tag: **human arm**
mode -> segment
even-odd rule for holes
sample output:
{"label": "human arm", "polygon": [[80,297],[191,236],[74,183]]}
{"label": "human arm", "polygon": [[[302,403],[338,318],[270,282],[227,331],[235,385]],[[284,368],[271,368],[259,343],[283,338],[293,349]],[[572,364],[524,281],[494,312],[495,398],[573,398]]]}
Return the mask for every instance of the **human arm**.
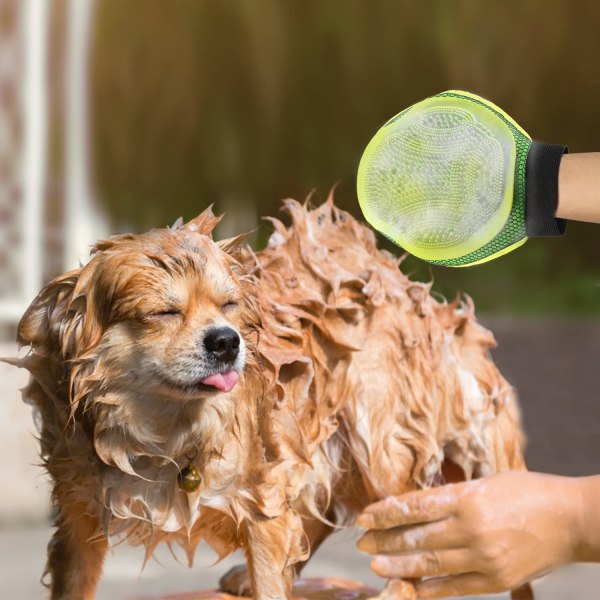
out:
{"label": "human arm", "polygon": [[589,153],[569,154],[563,155],[560,165],[558,177],[558,203],[556,213],[556,217],[570,220],[600,223],[600,152]]}
{"label": "human arm", "polygon": [[370,529],[359,541],[359,548],[377,556],[371,566],[376,573],[384,577],[431,578],[416,584],[418,596],[424,598],[439,598],[454,595],[494,593],[511,589],[562,564],[580,561],[600,561],[600,512],[597,505],[600,494],[600,477],[572,478],[518,471],[510,471],[479,480],[410,493],[398,498],[391,498],[372,505],[359,517],[358,525]]}

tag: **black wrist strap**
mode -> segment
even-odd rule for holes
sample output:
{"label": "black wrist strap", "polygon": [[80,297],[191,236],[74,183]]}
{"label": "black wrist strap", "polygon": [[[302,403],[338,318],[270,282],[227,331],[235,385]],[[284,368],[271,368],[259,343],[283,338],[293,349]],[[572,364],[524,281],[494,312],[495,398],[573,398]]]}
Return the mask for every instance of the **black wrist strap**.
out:
{"label": "black wrist strap", "polygon": [[525,217],[526,233],[528,237],[555,236],[563,235],[568,221],[555,217],[558,200],[558,174],[560,164],[563,154],[568,152],[568,148],[564,145],[548,144],[533,141],[526,160],[526,190]]}

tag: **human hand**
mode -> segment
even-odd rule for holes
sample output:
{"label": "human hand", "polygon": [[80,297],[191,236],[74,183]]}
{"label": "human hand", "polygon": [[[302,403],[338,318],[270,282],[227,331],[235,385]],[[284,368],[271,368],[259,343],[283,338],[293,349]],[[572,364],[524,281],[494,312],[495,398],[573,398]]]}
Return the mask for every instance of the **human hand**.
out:
{"label": "human hand", "polygon": [[357,542],[360,549],[377,556],[370,566],[379,576],[390,578],[430,578],[415,584],[420,598],[439,598],[456,595],[494,593],[511,589],[562,564],[575,560],[582,538],[582,499],[578,479],[520,471],[509,471],[488,478],[410,493],[399,497],[392,497],[367,507],[356,523],[370,530]]}

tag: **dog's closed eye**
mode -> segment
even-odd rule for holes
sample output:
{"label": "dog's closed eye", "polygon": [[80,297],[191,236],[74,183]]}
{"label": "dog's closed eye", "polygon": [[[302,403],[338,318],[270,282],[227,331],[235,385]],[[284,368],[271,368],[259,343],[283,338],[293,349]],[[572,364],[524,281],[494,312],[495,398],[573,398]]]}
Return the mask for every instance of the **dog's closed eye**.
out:
{"label": "dog's closed eye", "polygon": [[182,315],[182,310],[175,308],[166,309],[154,312],[148,315],[151,318],[168,318],[177,317]]}
{"label": "dog's closed eye", "polygon": [[229,301],[222,305],[221,310],[226,314],[233,311],[234,310],[238,307],[238,303],[235,301]]}

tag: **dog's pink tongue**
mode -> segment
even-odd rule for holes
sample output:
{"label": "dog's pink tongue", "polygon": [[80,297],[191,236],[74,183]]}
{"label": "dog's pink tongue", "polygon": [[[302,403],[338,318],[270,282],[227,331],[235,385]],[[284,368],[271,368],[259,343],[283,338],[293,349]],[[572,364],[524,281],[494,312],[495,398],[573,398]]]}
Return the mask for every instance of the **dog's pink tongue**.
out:
{"label": "dog's pink tongue", "polygon": [[215,373],[201,380],[202,384],[213,386],[224,392],[229,392],[234,388],[239,378],[239,374],[233,370],[232,370],[221,373]]}

